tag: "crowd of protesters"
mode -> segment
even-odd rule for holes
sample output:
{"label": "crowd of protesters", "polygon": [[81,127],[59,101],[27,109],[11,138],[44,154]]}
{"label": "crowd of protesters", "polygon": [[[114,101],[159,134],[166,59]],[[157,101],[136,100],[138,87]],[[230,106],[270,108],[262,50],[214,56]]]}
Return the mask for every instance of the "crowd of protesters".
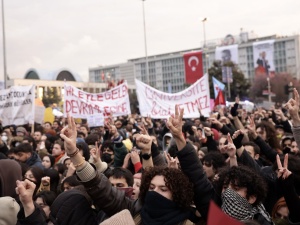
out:
{"label": "crowd of protesters", "polygon": [[57,224],[61,225],[72,224],[141,224],[146,225],[207,224],[211,200],[218,205],[224,213],[244,224],[278,225],[293,224],[300,224],[300,154],[299,150],[300,140],[299,94],[294,88],[294,97],[282,106],[271,109],[256,109],[249,113],[240,107],[238,97],[234,105],[216,110],[208,117],[201,116],[193,119],[184,119],[184,110],[174,105],[175,113],[168,120],[144,118],[137,114],[106,119],[104,126],[98,127],[90,127],[85,123],[76,123],[72,116],[35,126],[34,130],[27,126],[10,126],[1,128],[0,151],[0,224]]}

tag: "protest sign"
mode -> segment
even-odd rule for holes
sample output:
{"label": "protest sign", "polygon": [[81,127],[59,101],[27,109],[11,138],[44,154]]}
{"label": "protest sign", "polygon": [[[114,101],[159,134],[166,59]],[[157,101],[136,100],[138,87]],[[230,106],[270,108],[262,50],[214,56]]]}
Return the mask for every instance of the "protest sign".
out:
{"label": "protest sign", "polygon": [[103,114],[96,114],[92,115],[88,115],[87,118],[87,122],[90,128],[91,127],[95,127],[104,126],[104,118]]}
{"label": "protest sign", "polygon": [[101,113],[106,117],[107,115],[111,114],[114,116],[118,116],[131,114],[127,82],[124,82],[114,88],[102,93],[88,93],[66,83],[65,82],[64,89],[65,90],[64,97],[64,113],[66,117],[67,113],[76,118],[87,118],[88,116]]}
{"label": "protest sign", "polygon": [[188,88],[181,92],[173,94],[166,93],[155,89],[148,85],[136,79],[135,78],[136,87],[136,91],[139,103],[139,107],[141,115],[145,117],[149,116],[152,118],[167,118],[174,113],[175,105],[176,103],[180,108],[184,108],[184,118],[194,118],[199,117],[199,109],[201,109],[201,113],[205,116],[209,116],[210,110],[210,99],[208,77],[206,73],[204,76]]}
{"label": "protest sign", "polygon": [[13,86],[8,89],[2,90],[0,92],[0,113],[3,126],[12,125],[12,124],[17,125],[21,125],[34,122],[34,117],[35,89],[35,85],[29,86]]}

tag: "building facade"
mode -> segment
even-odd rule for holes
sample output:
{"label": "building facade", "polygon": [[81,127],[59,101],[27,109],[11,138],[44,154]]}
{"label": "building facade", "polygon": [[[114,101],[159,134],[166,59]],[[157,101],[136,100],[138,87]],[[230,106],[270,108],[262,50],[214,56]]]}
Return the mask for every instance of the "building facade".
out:
{"label": "building facade", "polygon": [[161,91],[173,93],[184,90],[187,86],[185,82],[185,72],[183,54],[194,51],[202,51],[203,57],[203,72],[206,72],[216,59],[215,51],[217,47],[234,44],[238,44],[238,66],[248,80],[252,82],[255,75],[255,63],[253,57],[253,43],[261,41],[274,40],[274,47],[273,58],[275,68],[275,72],[287,72],[297,79],[300,79],[300,35],[282,37],[274,35],[266,37],[258,38],[251,34],[242,31],[238,36],[227,35],[224,39],[219,39],[206,41],[207,44],[202,48],[198,48],[152,56],[147,57],[148,65],[148,76],[146,72],[146,58],[144,57],[134,59],[130,59],[125,63],[106,66],[101,66],[89,69],[89,81],[98,83],[105,82],[109,79],[119,80],[124,79],[130,84],[134,85],[134,78],[138,79]]}

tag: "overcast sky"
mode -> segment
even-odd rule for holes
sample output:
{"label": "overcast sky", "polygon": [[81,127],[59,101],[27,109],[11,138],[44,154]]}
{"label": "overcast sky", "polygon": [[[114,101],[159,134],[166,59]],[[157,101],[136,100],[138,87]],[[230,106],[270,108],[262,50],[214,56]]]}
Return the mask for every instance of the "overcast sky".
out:
{"label": "overcast sky", "polygon": [[[142,0],[4,0],[5,10],[6,43],[7,59],[7,72],[11,78],[23,78],[28,69],[33,68],[47,70],[56,70],[62,68],[66,68],[78,73],[84,81],[88,81],[88,68],[125,62],[129,59],[145,56],[142,4]],[[145,0],[145,8],[148,54],[152,55],[188,49],[199,48],[203,39],[203,26],[200,18],[208,17],[206,24],[206,40],[222,38],[229,34],[238,35],[241,27],[246,31],[254,31],[259,37],[273,34],[290,35],[300,33],[300,0],[276,0],[270,1],[254,0],[250,1],[232,0]],[[0,78],[3,78],[3,60],[2,35],[0,35],[1,42],[0,51]]]}

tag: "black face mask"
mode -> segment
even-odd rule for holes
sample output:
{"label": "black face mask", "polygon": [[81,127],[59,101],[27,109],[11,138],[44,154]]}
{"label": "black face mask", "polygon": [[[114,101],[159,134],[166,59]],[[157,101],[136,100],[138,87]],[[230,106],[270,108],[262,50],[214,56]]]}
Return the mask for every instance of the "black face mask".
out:
{"label": "black face mask", "polygon": [[107,153],[104,153],[102,156],[101,160],[104,162],[108,163],[108,164],[112,162],[113,158],[112,160],[112,155]]}

